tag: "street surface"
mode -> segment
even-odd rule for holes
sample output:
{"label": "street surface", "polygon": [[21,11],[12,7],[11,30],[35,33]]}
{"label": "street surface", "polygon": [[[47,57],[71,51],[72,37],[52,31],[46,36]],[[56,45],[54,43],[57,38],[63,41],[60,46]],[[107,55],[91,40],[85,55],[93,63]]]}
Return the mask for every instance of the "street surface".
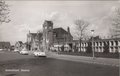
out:
{"label": "street surface", "polygon": [[0,61],[4,61],[15,60],[20,59],[24,59],[28,58],[26,59],[30,58],[34,58],[34,56],[28,55],[21,55],[17,52],[13,52],[7,51],[3,52],[5,51],[0,51]]}
{"label": "street surface", "polygon": [[72,61],[80,62],[89,63],[95,64],[106,65],[119,67],[120,65],[120,59],[108,58],[102,58],[98,57],[92,58],[94,57],[81,56],[67,55],[59,54],[51,52],[50,51],[48,56],[52,58],[65,60]]}
{"label": "street surface", "polygon": [[48,58],[42,57],[35,57],[31,55],[21,55],[17,53],[9,52],[2,52],[4,53],[0,53],[0,76],[119,76],[119,69],[118,67],[103,65],[93,64],[78,62],[63,60],[52,58],[46,57]]}

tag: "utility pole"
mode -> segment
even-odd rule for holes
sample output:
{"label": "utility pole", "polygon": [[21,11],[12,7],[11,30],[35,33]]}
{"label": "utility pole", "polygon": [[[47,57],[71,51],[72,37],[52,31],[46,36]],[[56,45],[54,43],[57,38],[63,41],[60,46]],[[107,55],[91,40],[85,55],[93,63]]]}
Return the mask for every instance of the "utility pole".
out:
{"label": "utility pole", "polygon": [[93,59],[95,59],[95,55],[94,48],[94,39],[93,38],[94,30],[91,30],[92,36],[92,47]]}

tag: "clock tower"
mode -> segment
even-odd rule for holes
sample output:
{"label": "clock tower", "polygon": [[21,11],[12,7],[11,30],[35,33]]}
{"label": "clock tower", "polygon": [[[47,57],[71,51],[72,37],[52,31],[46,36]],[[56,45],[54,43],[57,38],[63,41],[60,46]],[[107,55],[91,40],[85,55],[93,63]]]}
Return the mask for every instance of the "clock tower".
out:
{"label": "clock tower", "polygon": [[43,24],[43,42],[44,46],[46,49],[47,52],[50,48],[50,47],[53,43],[53,22],[51,21],[45,20]]}

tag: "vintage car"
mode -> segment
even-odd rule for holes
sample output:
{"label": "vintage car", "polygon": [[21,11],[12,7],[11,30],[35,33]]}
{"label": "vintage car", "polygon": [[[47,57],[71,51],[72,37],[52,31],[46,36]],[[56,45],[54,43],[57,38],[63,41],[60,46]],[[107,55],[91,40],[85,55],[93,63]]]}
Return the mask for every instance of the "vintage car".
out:
{"label": "vintage car", "polygon": [[32,54],[34,54],[34,56],[41,57],[46,57],[46,53],[42,51],[36,51]]}
{"label": "vintage car", "polygon": [[22,49],[19,53],[23,55],[28,55],[29,52],[25,49]]}

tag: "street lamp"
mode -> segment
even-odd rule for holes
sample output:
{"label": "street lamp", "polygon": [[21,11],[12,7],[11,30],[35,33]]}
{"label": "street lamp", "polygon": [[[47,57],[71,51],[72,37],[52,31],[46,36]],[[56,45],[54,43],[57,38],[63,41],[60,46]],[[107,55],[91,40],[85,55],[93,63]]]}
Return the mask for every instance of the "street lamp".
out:
{"label": "street lamp", "polygon": [[93,59],[95,58],[94,46],[94,41],[93,37],[94,33],[94,30],[91,30],[92,36],[92,47]]}

